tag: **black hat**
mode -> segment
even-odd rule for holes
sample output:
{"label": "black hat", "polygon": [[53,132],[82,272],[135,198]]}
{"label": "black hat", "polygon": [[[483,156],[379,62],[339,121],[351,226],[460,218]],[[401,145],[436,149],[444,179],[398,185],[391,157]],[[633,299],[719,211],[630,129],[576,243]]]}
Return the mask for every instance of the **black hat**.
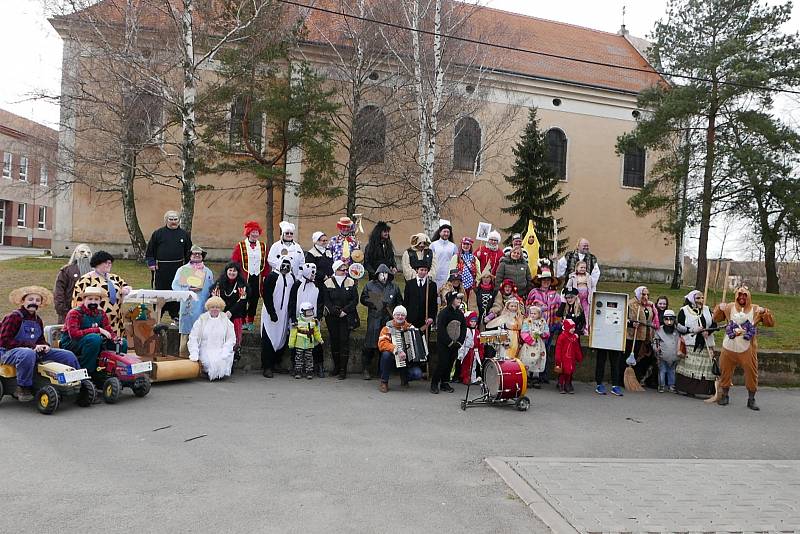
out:
{"label": "black hat", "polygon": [[105,251],[101,250],[93,254],[91,258],[89,263],[92,268],[97,266],[110,260],[113,264],[114,258],[111,254]]}
{"label": "black hat", "polygon": [[464,296],[462,293],[455,291],[449,291],[445,296],[446,302],[448,305],[452,304],[455,299],[456,298],[460,298],[463,300]]}
{"label": "black hat", "polygon": [[571,287],[573,288],[565,288],[562,293],[565,297],[568,296],[578,296],[579,292],[578,292],[577,288]]}
{"label": "black hat", "polygon": [[448,281],[456,280],[460,280],[461,278],[458,269],[453,269],[449,271],[449,274]]}

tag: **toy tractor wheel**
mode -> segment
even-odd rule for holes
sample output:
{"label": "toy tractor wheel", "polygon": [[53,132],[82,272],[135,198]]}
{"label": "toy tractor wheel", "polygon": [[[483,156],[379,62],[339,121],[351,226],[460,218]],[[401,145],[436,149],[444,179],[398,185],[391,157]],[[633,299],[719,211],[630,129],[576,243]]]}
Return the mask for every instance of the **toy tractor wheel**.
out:
{"label": "toy tractor wheel", "polygon": [[528,397],[524,396],[523,396],[518,399],[517,399],[515,403],[516,407],[519,411],[527,411],[530,405],[530,401]]}
{"label": "toy tractor wheel", "polygon": [[142,397],[146,396],[149,392],[151,388],[151,381],[149,376],[141,376],[136,379],[132,387],[133,392],[136,397]]}
{"label": "toy tractor wheel", "polygon": [[109,404],[113,404],[117,402],[121,394],[122,389],[122,385],[117,377],[111,377],[106,379],[103,385],[103,389],[102,393],[104,401]]}
{"label": "toy tractor wheel", "polygon": [[76,403],[81,407],[89,407],[94,403],[98,395],[97,389],[91,380],[81,380],[81,386]]}
{"label": "toy tractor wheel", "polygon": [[40,413],[47,415],[54,413],[57,409],[59,405],[59,398],[57,390],[52,385],[48,385],[37,391],[35,398],[37,408]]}

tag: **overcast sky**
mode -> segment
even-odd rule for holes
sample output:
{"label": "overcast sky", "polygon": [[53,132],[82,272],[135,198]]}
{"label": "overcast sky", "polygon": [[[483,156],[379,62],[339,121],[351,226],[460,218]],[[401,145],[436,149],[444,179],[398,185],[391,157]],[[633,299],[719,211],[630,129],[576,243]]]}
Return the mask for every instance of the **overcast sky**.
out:
{"label": "overcast sky", "polygon": [[[61,53],[61,40],[46,20],[42,0],[0,0],[0,85],[0,107],[56,128],[59,114],[57,106],[30,99],[32,93],[58,94],[60,85]],[[489,6],[522,14],[564,22],[610,32],[617,32],[623,21],[623,6],[626,6],[625,25],[634,36],[647,37],[657,20],[663,17],[667,0],[486,0]],[[794,117],[783,117],[796,126],[800,124],[800,104],[781,99],[777,108],[783,113],[794,113]],[[786,31],[797,31],[800,27],[800,9],[795,8],[794,16]],[[708,256],[716,257],[722,239],[720,234],[713,239]],[[728,243],[725,250],[741,257]],[[781,3],[777,0],[769,0],[770,4]],[[696,248],[696,241],[687,244]]]}

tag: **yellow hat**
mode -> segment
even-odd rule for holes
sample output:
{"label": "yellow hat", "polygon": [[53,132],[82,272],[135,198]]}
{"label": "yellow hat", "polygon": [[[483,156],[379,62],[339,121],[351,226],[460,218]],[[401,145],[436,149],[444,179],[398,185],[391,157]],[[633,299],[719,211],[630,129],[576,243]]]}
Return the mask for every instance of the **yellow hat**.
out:
{"label": "yellow hat", "polygon": [[53,294],[46,288],[39,286],[25,286],[12,291],[9,296],[9,301],[13,304],[17,306],[21,305],[26,296],[30,294],[37,294],[41,296],[42,300],[42,306],[52,305],[53,301]]}

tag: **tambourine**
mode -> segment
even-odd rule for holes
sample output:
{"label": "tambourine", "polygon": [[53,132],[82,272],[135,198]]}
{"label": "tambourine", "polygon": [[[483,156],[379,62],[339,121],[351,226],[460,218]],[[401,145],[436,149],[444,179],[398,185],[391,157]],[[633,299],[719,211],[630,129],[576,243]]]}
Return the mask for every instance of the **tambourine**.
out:
{"label": "tambourine", "polygon": [[364,255],[363,251],[356,249],[358,250],[353,250],[350,255],[351,260],[356,263],[361,263],[364,259]]}
{"label": "tambourine", "polygon": [[352,263],[348,269],[348,273],[350,277],[357,280],[363,278],[364,274],[365,274],[365,270],[364,266],[360,263]]}

